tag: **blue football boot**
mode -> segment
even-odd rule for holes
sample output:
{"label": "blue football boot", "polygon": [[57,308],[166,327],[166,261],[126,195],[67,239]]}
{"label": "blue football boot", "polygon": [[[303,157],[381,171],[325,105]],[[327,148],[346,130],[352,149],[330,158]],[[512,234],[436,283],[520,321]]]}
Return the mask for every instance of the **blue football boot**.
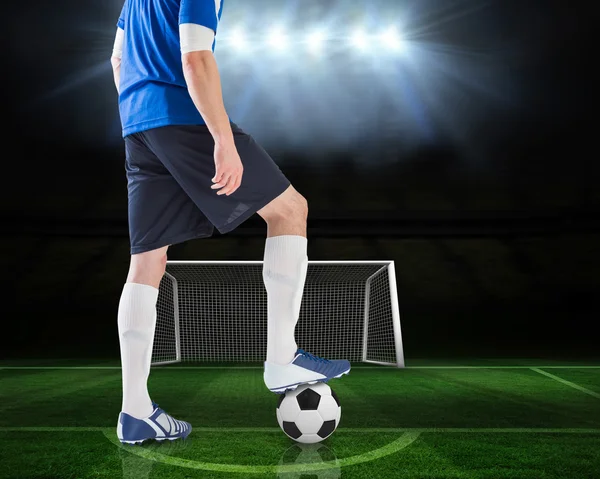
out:
{"label": "blue football boot", "polygon": [[175,419],[169,415],[156,404],[153,402],[154,411],[147,418],[139,419],[133,417],[127,413],[121,412],[118,419],[117,430],[118,439],[125,444],[140,444],[147,440],[152,439],[158,441],[184,439],[190,434],[192,427],[189,423]]}
{"label": "blue football boot", "polygon": [[281,394],[288,390],[292,390],[303,384],[313,384],[319,382],[326,382],[334,378],[338,378],[345,374],[349,374],[351,367],[349,361],[345,360],[328,360],[308,353],[301,349],[298,349],[294,358],[289,364],[283,365],[267,362],[264,363],[264,381],[268,389],[273,392]]}

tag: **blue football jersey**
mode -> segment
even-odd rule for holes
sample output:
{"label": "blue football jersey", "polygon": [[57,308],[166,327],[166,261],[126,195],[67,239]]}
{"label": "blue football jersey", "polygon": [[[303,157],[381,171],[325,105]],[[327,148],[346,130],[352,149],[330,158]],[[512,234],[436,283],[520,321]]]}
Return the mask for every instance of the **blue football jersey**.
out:
{"label": "blue football jersey", "polygon": [[205,123],[190,97],[183,72],[180,45],[179,24],[191,23],[201,25],[211,29],[216,33],[221,18],[224,0],[126,0],[117,26],[125,31],[120,78],[119,110],[121,117],[123,136],[150,129],[168,125],[201,124]]}

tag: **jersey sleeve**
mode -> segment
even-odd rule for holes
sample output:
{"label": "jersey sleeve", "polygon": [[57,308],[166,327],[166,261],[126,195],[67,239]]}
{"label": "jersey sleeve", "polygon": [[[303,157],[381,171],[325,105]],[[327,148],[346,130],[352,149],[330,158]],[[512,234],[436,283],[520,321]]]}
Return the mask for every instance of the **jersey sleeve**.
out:
{"label": "jersey sleeve", "polygon": [[200,25],[208,28],[214,31],[216,35],[219,22],[219,13],[221,6],[221,0],[181,0],[180,8],[179,21],[179,25],[190,23]]}
{"label": "jersey sleeve", "polygon": [[125,1],[122,8],[121,13],[118,20],[117,25],[117,27],[124,31],[125,27],[125,9],[127,2],[128,1]]}

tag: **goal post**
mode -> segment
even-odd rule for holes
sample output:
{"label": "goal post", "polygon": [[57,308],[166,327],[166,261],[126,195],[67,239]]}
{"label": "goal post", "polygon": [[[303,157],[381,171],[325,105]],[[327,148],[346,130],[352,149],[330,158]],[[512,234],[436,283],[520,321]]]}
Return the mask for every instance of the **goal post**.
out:
{"label": "goal post", "polygon": [[181,340],[179,314],[179,295],[177,279],[166,271],[160,283],[157,305],[157,315],[152,356],[152,365],[161,365],[181,362]]}
{"label": "goal post", "polygon": [[[262,277],[263,261],[168,261],[159,289],[156,328],[152,356],[152,365],[160,365],[181,362],[263,362],[266,356],[267,324],[267,296]],[[347,359],[351,361],[405,367],[394,261],[309,261],[299,320],[296,329],[296,341],[300,347],[314,354],[330,359]]]}

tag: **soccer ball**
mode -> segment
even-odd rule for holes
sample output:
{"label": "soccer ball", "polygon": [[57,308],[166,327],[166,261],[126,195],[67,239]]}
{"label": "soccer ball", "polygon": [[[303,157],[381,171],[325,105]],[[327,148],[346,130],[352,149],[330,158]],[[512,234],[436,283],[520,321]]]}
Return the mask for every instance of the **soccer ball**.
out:
{"label": "soccer ball", "polygon": [[276,412],[278,423],[287,436],[298,442],[308,444],[317,443],[329,437],[335,430],[339,424],[341,416],[341,408],[338,398],[328,385],[324,383],[300,385],[296,390],[288,391],[280,397]]}

